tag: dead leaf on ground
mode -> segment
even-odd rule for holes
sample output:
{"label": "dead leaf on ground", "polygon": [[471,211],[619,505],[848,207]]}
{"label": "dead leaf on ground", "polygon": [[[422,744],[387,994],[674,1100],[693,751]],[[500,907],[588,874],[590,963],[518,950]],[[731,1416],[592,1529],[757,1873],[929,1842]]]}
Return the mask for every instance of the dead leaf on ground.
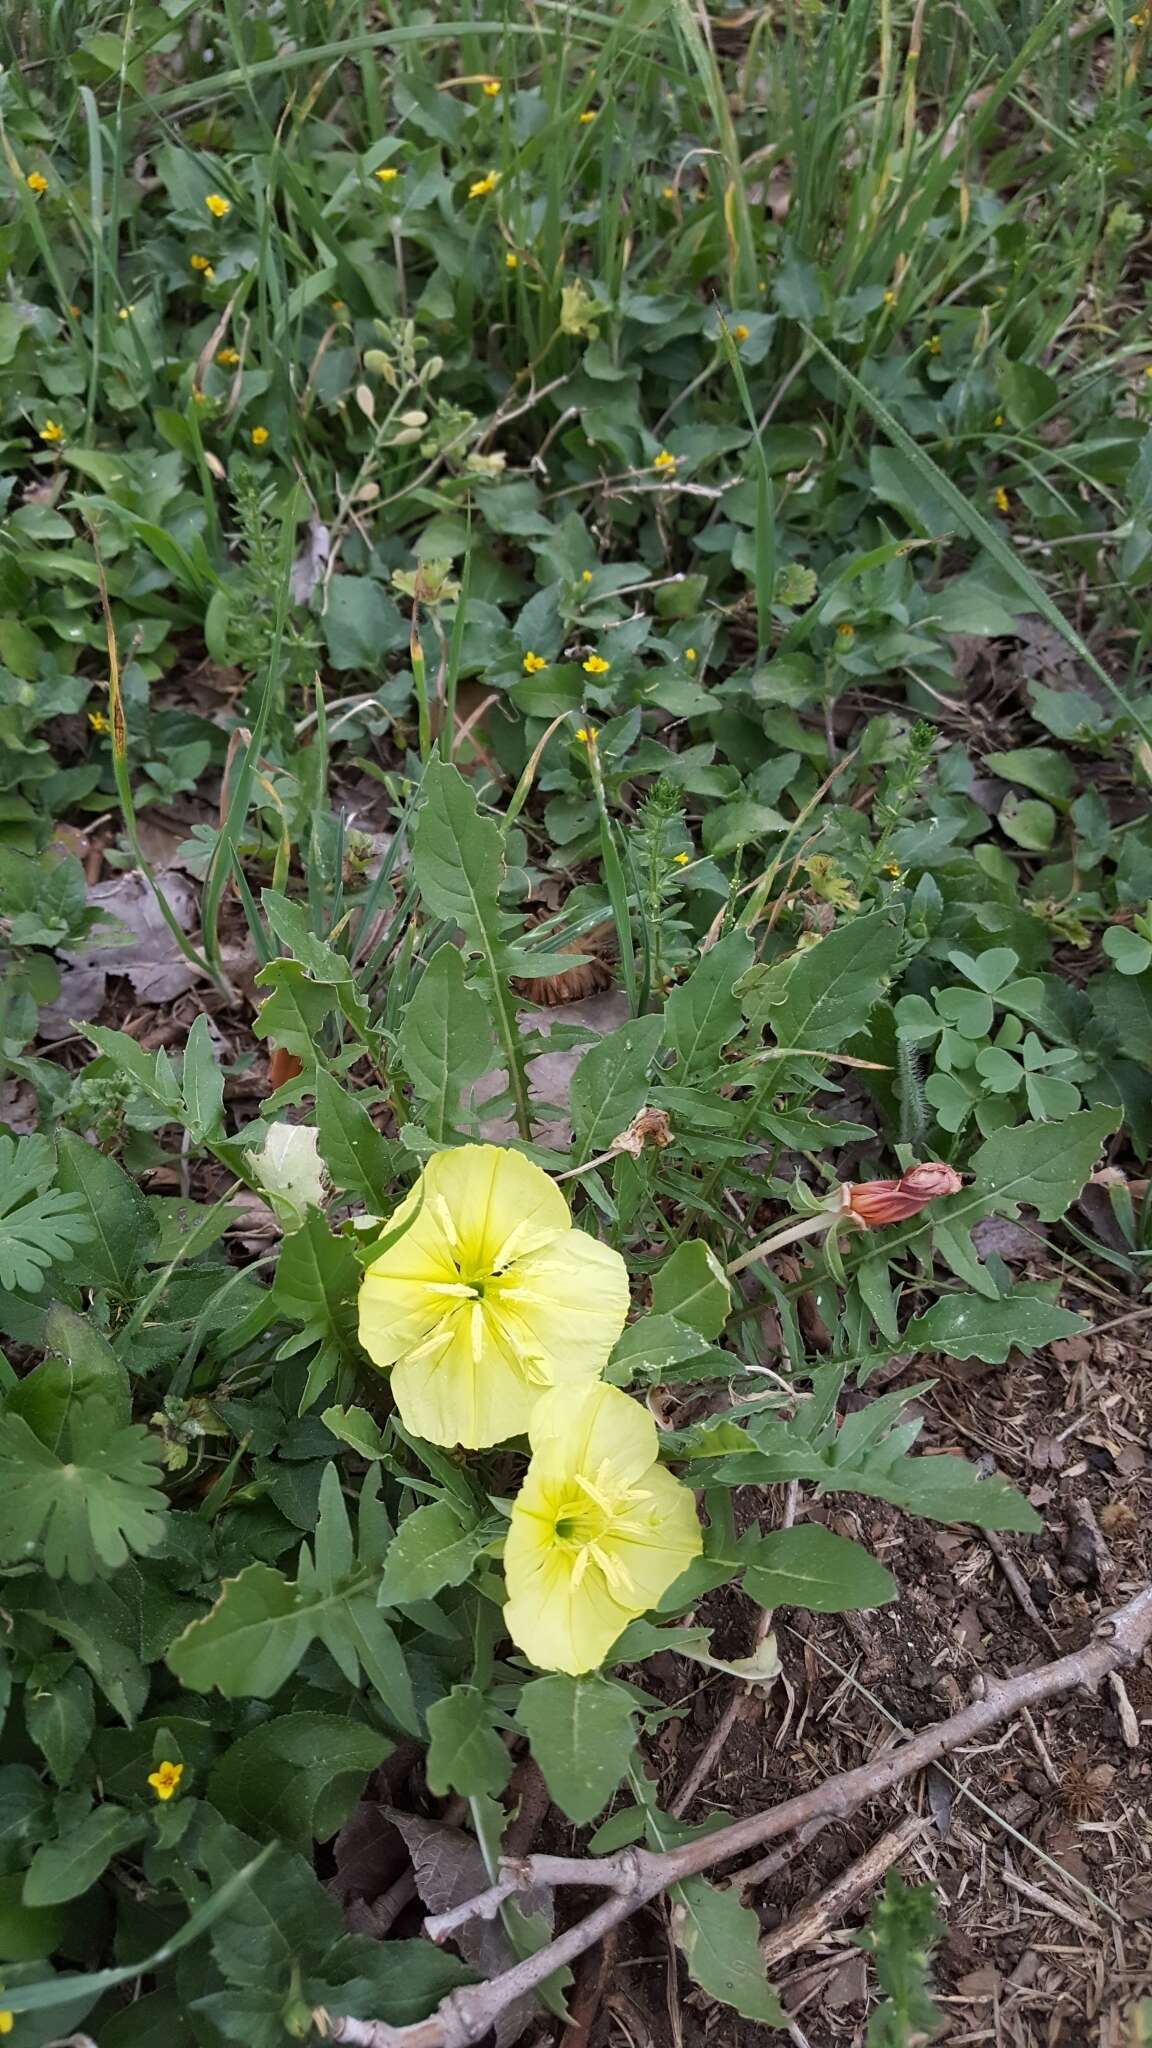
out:
{"label": "dead leaf on ground", "polygon": [[[40,1011],[40,1037],[49,1039],[67,1033],[73,1020],[83,1023],[97,1021],[110,974],[127,976],[135,993],[147,1002],[170,1002],[204,978],[199,970],[183,955],[143,875],[134,870],[88,889],[89,904],[116,918],[126,931],[107,945],[88,945],[73,952],[61,952],[60,993],[54,1002]],[[191,881],[180,872],[170,871],[157,877],[157,883],[181,928],[189,931],[195,919],[197,893]]]}

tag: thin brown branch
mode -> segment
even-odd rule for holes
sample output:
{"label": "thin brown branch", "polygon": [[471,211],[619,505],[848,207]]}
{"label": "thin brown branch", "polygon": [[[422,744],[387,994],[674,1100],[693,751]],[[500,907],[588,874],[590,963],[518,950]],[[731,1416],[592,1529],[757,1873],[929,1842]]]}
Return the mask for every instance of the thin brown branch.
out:
{"label": "thin brown branch", "polygon": [[912,1814],[886,1833],[845,1870],[820,1895],[760,1941],[760,1952],[767,1969],[772,1969],[827,1935],[876,1885],[886,1872],[904,1857],[926,1830],[926,1822],[919,1816]]}
{"label": "thin brown branch", "polygon": [[[1152,1585],[1102,1621],[1084,1649],[992,1685],[970,1706],[873,1760],[770,1809],[662,1853],[632,1847],[607,1858],[588,1859],[532,1856],[504,1865],[502,1881],[471,1904],[472,1910],[493,1910],[493,1896],[552,1883],[606,1888],[610,1895],[580,1922],[488,1983],[456,1990],[423,2022],[406,2027],[314,2013],[314,2024],[321,2037],[349,2048],[471,2048],[483,2039],[504,2010],[589,1949],[610,1930],[666,1888],[827,1817],[845,1818],[865,1803],[879,1798],[941,1757],[973,1741],[1016,1714],[1079,1687],[1094,1688],[1113,1672],[1134,1666],[1152,1639]],[[443,1937],[445,1920],[459,1921],[459,1915],[445,1915],[437,1926]]]}

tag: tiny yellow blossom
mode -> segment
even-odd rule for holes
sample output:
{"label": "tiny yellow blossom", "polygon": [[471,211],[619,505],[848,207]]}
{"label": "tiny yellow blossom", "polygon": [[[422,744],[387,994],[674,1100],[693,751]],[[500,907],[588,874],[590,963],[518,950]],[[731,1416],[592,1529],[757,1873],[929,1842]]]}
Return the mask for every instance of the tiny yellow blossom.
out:
{"label": "tiny yellow blossom", "polygon": [[261,447],[269,440],[269,430],[261,425],[252,428],[250,438],[253,446]]}
{"label": "tiny yellow blossom", "polygon": [[894,862],[884,864],[883,871],[885,875],[896,881],[902,880],[903,871],[898,863]]}
{"label": "tiny yellow blossom", "polygon": [[593,726],[583,727],[577,728],[574,737],[579,742],[587,746],[593,745],[599,736],[599,729]]}
{"label": "tiny yellow blossom", "polygon": [[666,449],[661,449],[653,460],[652,467],[658,471],[665,472],[673,471],[677,465],[678,458]]}
{"label": "tiny yellow blossom", "polygon": [[0,2035],[10,2034],[13,2030],[15,2019],[13,2012],[9,2009],[0,2009]]}
{"label": "tiny yellow blossom", "polygon": [[208,401],[208,397],[205,391],[199,386],[193,385],[191,394],[194,403],[198,405],[205,405]]}
{"label": "tiny yellow blossom", "polygon": [[[591,583],[593,579],[593,572],[588,569],[584,569],[581,575],[581,581],[585,584]],[[1150,373],[1152,373],[1152,366],[1150,366]]]}
{"label": "tiny yellow blossom", "polygon": [[472,182],[468,191],[468,198],[473,199],[486,196],[495,190],[499,182],[499,173],[492,170]]}
{"label": "tiny yellow blossom", "polygon": [[87,719],[89,726],[94,733],[101,734],[110,731],[110,722],[106,714],[98,710],[87,712]]}
{"label": "tiny yellow blossom", "polygon": [[742,345],[749,337],[750,331],[746,324],[740,323],[733,327],[732,332],[732,337],[737,345]]}
{"label": "tiny yellow blossom", "polygon": [[942,347],[941,339],[939,334],[933,334],[928,339],[925,345],[928,353],[934,356],[940,355]]}
{"label": "tiny yellow blossom", "polygon": [[385,165],[375,170],[373,175],[382,184],[388,184],[396,180],[400,174],[397,166]]}
{"label": "tiny yellow blossom", "polygon": [[220,219],[226,216],[231,210],[231,202],[218,193],[213,192],[206,195],[205,204],[208,210],[214,218]]}
{"label": "tiny yellow blossom", "polygon": [[1148,378],[1152,379],[1152,364],[1150,364],[1145,366],[1144,375]]}
{"label": "tiny yellow blossom", "polygon": [[64,430],[61,424],[49,417],[38,431],[39,437],[42,441],[52,444],[61,442],[64,437]]}
{"label": "tiny yellow blossom", "polygon": [[118,319],[123,322],[126,322],[135,309],[134,305],[127,305],[118,309]]}
{"label": "tiny yellow blossom", "polygon": [[578,119],[580,125],[588,125],[595,121],[596,117],[596,110],[586,110],[579,115]]}
{"label": "tiny yellow blossom", "polygon": [[582,662],[583,671],[591,675],[602,675],[607,673],[610,665],[608,661],[595,654],[591,654]]}
{"label": "tiny yellow blossom", "polygon": [[48,180],[40,172],[31,172],[26,179],[26,185],[33,194],[38,197],[48,188]]}
{"label": "tiny yellow blossom", "polygon": [[178,1788],[184,1773],[184,1764],[162,1761],[154,1773],[148,1775],[147,1782],[154,1790],[157,1798],[162,1802],[166,1802],[172,1798]]}
{"label": "tiny yellow blossom", "polygon": [[687,647],[684,651],[684,658],[687,664],[694,664],[697,659],[697,652],[694,647]]}
{"label": "tiny yellow blossom", "polygon": [[1002,412],[998,412],[994,417],[993,424],[994,428],[1000,428],[1004,423],[1004,416]]}
{"label": "tiny yellow blossom", "polygon": [[519,262],[519,258],[517,254],[511,251],[505,253],[505,267],[510,271],[514,271],[518,268]]}
{"label": "tiny yellow blossom", "polygon": [[661,197],[667,201],[675,201],[677,195],[675,186],[671,184],[666,184],[661,189]]}
{"label": "tiny yellow blossom", "polygon": [[678,866],[684,866],[689,864],[690,857],[686,852],[680,851],[674,855],[674,863]]}
{"label": "tiny yellow blossom", "polygon": [[1001,485],[996,487],[993,493],[993,503],[997,513],[1006,514],[1010,511],[1010,501],[1008,491]]}
{"label": "tiny yellow blossom", "polygon": [[199,253],[193,253],[189,259],[190,267],[196,272],[208,272],[212,266],[209,258]]}
{"label": "tiny yellow blossom", "polygon": [[497,79],[489,79],[483,85],[482,89],[484,96],[491,98],[499,96],[502,90],[502,82]]}
{"label": "tiny yellow blossom", "polygon": [[359,1294],[359,1338],[374,1365],[391,1371],[391,1391],[405,1427],[431,1443],[472,1448],[491,1446],[523,1433],[542,1394],[561,1385],[567,1397],[600,1374],[623,1328],[629,1305],[628,1271],[619,1253],[573,1226],[565,1197],[548,1174],[520,1154],[497,1146],[471,1144],[432,1154],[413,1188],[387,1222],[393,1242],[367,1269]]}
{"label": "tiny yellow blossom", "polygon": [[842,622],[837,625],[836,630],[837,635],[842,639],[846,641],[852,639],[855,634],[855,626],[849,622]]}
{"label": "tiny yellow blossom", "polygon": [[512,1638],[538,1668],[577,1675],[598,1667],[628,1623],[654,1606],[703,1548],[693,1492],[659,1464],[656,1424],[646,1408],[615,1387],[597,1383],[584,1389],[556,1388],[538,1401],[527,1427],[533,1457],[514,1504],[503,1550],[508,1596],[503,1618]]}
{"label": "tiny yellow blossom", "polygon": [[522,668],[526,674],[531,675],[538,673],[547,668],[548,664],[547,660],[536,652],[529,650],[525,655],[522,662]]}
{"label": "tiny yellow blossom", "polygon": [[332,311],[339,315],[343,315],[347,310],[347,303],[338,297],[330,301],[330,306]]}
{"label": "tiny yellow blossom", "polygon": [[234,347],[228,346],[218,350],[215,359],[216,363],[223,367],[232,367],[240,363],[240,353]]}
{"label": "tiny yellow blossom", "polygon": [[887,306],[892,306],[896,304],[897,296],[895,290],[888,289],[883,292],[883,303]]}

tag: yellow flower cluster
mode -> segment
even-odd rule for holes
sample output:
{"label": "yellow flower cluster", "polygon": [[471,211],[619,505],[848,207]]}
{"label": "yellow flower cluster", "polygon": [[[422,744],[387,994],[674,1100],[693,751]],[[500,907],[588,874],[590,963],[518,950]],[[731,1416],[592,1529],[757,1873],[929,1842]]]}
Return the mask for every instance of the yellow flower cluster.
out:
{"label": "yellow flower cluster", "polygon": [[654,1605],[702,1547],[693,1494],[659,1466],[655,1425],[645,1409],[599,1379],[626,1321],[629,1303],[628,1273],[620,1254],[573,1226],[565,1198],[546,1173],[518,1153],[487,1144],[435,1153],[389,1222],[390,1243],[365,1273],[359,1296],[359,1337],[372,1363],[391,1372],[392,1391],[404,1426],[434,1444],[482,1449],[528,1433],[532,1456],[513,1508],[505,1547],[506,1625],[516,1644],[540,1668],[578,1673],[596,1668],[628,1622]]}

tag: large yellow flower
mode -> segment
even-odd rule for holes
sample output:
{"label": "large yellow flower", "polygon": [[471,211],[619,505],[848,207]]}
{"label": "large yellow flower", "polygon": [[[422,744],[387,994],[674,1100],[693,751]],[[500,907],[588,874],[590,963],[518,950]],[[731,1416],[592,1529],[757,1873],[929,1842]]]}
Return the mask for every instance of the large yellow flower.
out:
{"label": "large yellow flower", "polygon": [[558,1389],[538,1401],[528,1427],[533,1456],[512,1512],[503,1558],[509,1597],[503,1613],[510,1635],[537,1667],[576,1675],[596,1668],[629,1622],[655,1605],[703,1547],[693,1493],[657,1463],[657,1429],[648,1411],[615,1387],[599,1384],[582,1390]]}
{"label": "large yellow flower", "polygon": [[431,1442],[477,1449],[523,1433],[541,1393],[557,1385],[594,1380],[602,1370],[625,1323],[629,1302],[627,1271],[620,1254],[573,1227],[565,1197],[545,1172],[514,1151],[486,1145],[470,1145],[433,1155],[390,1223],[411,1225],[366,1271],[360,1294],[359,1339],[375,1365],[391,1369],[394,1396],[405,1427]]}

